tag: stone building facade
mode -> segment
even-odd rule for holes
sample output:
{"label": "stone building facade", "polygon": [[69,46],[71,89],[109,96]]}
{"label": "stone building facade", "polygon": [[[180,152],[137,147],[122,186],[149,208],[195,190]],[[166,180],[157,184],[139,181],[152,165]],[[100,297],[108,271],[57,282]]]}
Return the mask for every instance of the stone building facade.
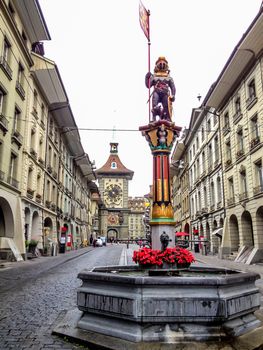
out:
{"label": "stone building facade", "polygon": [[[19,258],[26,255],[26,242],[34,240],[38,242],[38,247],[42,253],[50,251],[50,246],[59,244],[61,235],[65,236],[69,249],[77,247],[88,238],[93,226],[93,220],[91,212],[92,193],[99,191],[94,186],[95,175],[92,163],[82,147],[79,134],[64,86],[56,64],[44,56],[43,40],[50,40],[50,36],[38,1],[13,1],[0,0],[0,45],[1,49],[0,60],[0,253],[4,258],[10,253]],[[11,246],[13,253],[9,252]]]}
{"label": "stone building facade", "polygon": [[[201,235],[209,241],[211,251],[223,257],[245,262],[249,264],[263,259],[263,208],[262,204],[263,192],[263,142],[263,96],[262,89],[263,59],[263,44],[262,39],[263,19],[262,8],[255,18],[235,48],[215,83],[211,87],[199,108],[193,109],[188,135],[184,141],[184,146],[188,155],[189,163],[189,184],[191,216],[191,234],[198,233],[198,239]],[[178,153],[179,144],[177,143],[174,154]]]}

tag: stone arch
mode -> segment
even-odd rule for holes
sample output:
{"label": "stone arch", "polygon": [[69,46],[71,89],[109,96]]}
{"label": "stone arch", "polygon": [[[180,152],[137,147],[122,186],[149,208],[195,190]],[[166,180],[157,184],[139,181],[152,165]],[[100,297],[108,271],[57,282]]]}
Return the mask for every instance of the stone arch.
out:
{"label": "stone arch", "polygon": [[258,208],[256,212],[256,224],[257,240],[258,248],[263,248],[263,206],[262,206]]}
{"label": "stone arch", "polygon": [[[221,240],[217,235],[213,234],[212,235],[212,249],[213,253],[217,254],[219,250],[219,246],[221,245]],[[218,224],[216,220],[214,220],[213,223],[213,231],[217,229],[218,228]]]}
{"label": "stone arch", "polygon": [[253,226],[251,214],[247,211],[244,211],[241,216],[241,229],[243,241],[243,245],[251,247],[252,245],[253,247],[255,242],[254,237]]}
{"label": "stone arch", "polygon": [[30,217],[31,213],[29,208],[27,207],[26,206],[24,210],[25,220],[25,225],[24,230],[25,228],[24,232],[25,240],[29,240],[31,238],[30,227]]}
{"label": "stone arch", "polygon": [[40,241],[41,235],[41,233],[39,229],[40,220],[39,215],[37,211],[34,211],[32,217],[32,222],[31,235],[32,239],[39,241]]}
{"label": "stone arch", "polygon": [[229,219],[229,226],[230,246],[231,252],[234,252],[239,250],[240,244],[239,230],[238,221],[236,215],[231,215]]}
{"label": "stone arch", "polygon": [[184,232],[189,233],[190,232],[190,228],[189,223],[186,223],[184,226]]}
{"label": "stone arch", "polygon": [[10,205],[6,199],[2,197],[0,197],[0,237],[3,237],[14,238],[14,218],[12,210]]}
{"label": "stone arch", "polygon": [[118,231],[115,229],[110,228],[107,232],[107,241],[110,237],[114,237],[114,240],[118,239],[119,237]]}
{"label": "stone arch", "polygon": [[53,229],[53,223],[51,218],[50,217],[46,217],[44,221],[44,233],[43,231],[44,239],[43,238],[44,245],[44,249],[46,245],[47,246],[48,246],[52,239]]}

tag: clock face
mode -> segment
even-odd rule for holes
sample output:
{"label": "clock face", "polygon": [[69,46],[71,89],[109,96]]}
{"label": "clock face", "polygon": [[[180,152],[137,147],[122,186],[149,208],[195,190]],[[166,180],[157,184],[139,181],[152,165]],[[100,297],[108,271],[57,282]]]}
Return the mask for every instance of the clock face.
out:
{"label": "clock face", "polygon": [[111,203],[115,203],[117,204],[121,201],[122,195],[122,190],[120,186],[116,184],[111,184],[106,187],[105,192],[106,200]]}
{"label": "clock face", "polygon": [[108,217],[108,221],[109,225],[114,225],[119,224],[119,219],[118,215],[112,214],[111,213]]}

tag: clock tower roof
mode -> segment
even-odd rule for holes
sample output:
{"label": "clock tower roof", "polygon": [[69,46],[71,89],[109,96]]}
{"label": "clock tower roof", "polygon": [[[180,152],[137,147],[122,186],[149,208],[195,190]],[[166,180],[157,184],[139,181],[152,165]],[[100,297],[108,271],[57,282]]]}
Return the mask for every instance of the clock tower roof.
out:
{"label": "clock tower roof", "polygon": [[121,161],[118,155],[118,143],[110,143],[110,154],[107,161],[106,162],[103,166],[95,171],[95,172],[98,177],[98,178],[107,175],[115,176],[118,177],[123,176],[127,177],[130,181],[133,177],[134,172],[125,167]]}

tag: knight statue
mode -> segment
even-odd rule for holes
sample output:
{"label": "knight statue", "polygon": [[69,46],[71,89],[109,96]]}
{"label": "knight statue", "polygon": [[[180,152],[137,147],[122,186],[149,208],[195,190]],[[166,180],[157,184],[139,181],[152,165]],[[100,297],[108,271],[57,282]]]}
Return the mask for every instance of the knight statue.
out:
{"label": "knight statue", "polygon": [[153,85],[154,89],[152,95],[152,113],[153,121],[157,121],[156,120],[157,115],[161,119],[171,121],[172,117],[172,103],[175,99],[176,88],[172,77],[170,77],[170,72],[168,62],[165,57],[159,57],[155,64],[154,73],[148,72],[145,77],[145,83],[147,88],[152,87]]}

